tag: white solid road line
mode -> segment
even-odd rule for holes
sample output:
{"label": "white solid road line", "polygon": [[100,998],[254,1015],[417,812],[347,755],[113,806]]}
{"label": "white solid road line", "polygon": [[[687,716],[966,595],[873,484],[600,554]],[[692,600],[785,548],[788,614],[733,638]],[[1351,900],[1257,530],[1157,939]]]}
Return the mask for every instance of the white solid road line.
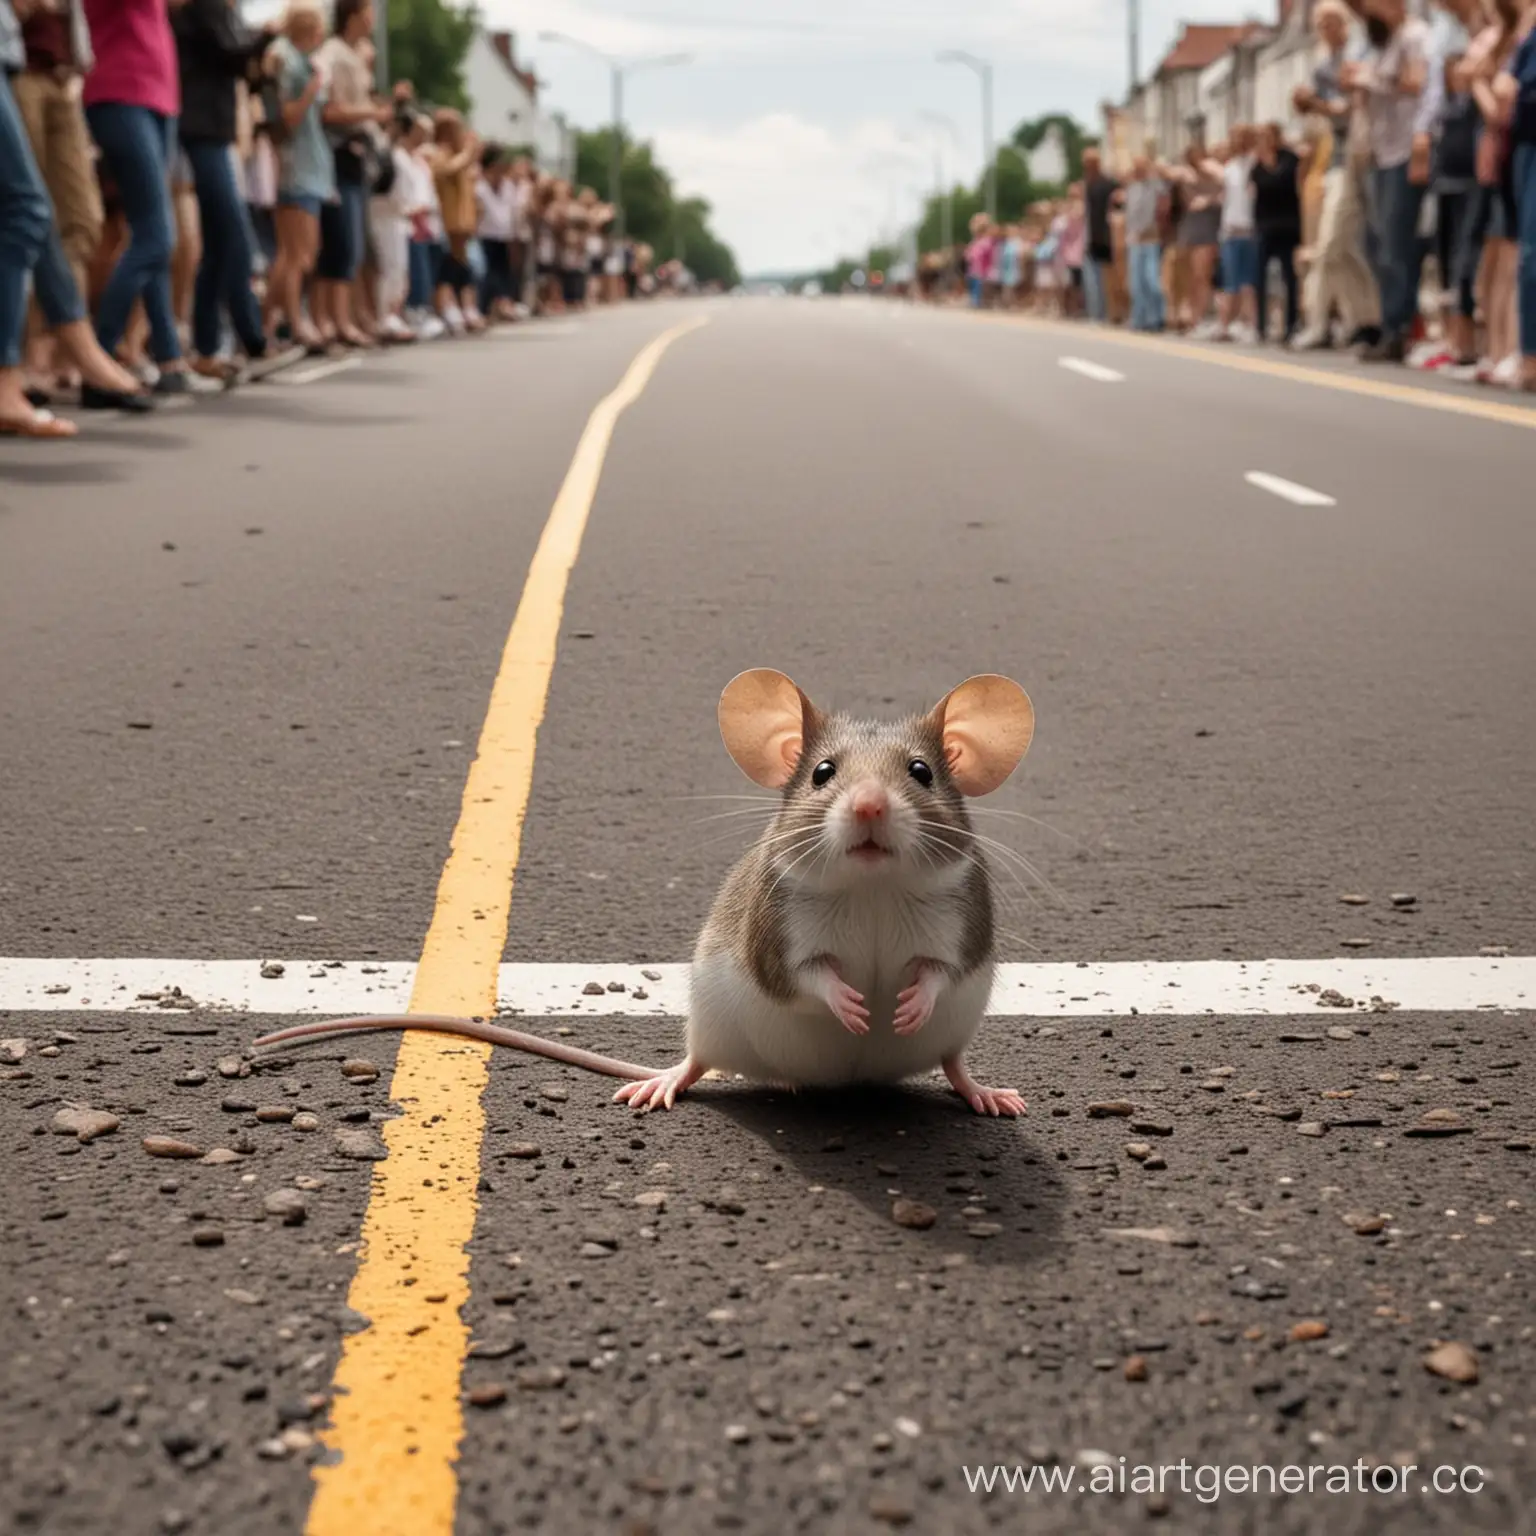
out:
{"label": "white solid road line", "polygon": [[1076,357],[1062,357],[1057,361],[1062,368],[1098,382],[1113,383],[1124,382],[1126,375],[1109,367]]}
{"label": "white solid road line", "polygon": [[1250,471],[1244,477],[1247,483],[1299,506],[1321,507],[1337,505],[1336,498],[1264,471]]}
{"label": "white solid road line", "polygon": [[[1536,1011],[1536,957],[1348,959],[1000,965],[989,1012],[996,1017],[1095,1017],[1139,1015],[1311,1015],[1332,1018],[1390,1004],[1410,1012]],[[275,963],[255,960],[0,958],[0,1012],[107,1012],[176,1014],[180,1004],[174,989],[202,1010],[270,1015],[335,1015],[406,1011],[416,970],[410,962],[281,962],[281,975]],[[498,995],[503,1012],[530,1016],[682,1016],[688,1010],[687,964],[522,963],[500,966]]]}
{"label": "white solid road line", "polygon": [[362,360],[354,356],[320,363],[309,367],[286,370],[273,374],[270,381],[292,387],[305,385],[327,377],[357,368]]}

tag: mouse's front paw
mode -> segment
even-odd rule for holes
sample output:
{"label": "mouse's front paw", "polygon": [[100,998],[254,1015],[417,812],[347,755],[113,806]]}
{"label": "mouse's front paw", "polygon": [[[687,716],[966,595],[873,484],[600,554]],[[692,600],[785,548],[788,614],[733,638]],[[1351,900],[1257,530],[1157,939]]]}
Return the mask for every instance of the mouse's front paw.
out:
{"label": "mouse's front paw", "polygon": [[839,978],[829,990],[828,1003],[834,1015],[843,1026],[855,1035],[868,1034],[870,1027],[870,1014],[862,994]]}
{"label": "mouse's front paw", "polygon": [[934,1009],[935,999],[931,990],[920,980],[907,988],[898,995],[896,1008],[893,1017],[893,1030],[899,1037],[916,1033],[930,1020]]}

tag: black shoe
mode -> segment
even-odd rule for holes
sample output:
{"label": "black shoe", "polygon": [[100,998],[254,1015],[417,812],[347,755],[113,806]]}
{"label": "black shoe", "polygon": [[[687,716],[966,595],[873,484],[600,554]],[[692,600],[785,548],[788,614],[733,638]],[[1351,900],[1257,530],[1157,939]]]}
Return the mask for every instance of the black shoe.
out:
{"label": "black shoe", "polygon": [[1379,326],[1367,325],[1358,327],[1349,338],[1347,345],[1351,349],[1361,347],[1374,346],[1382,340],[1382,332]]}
{"label": "black shoe", "polygon": [[80,394],[80,404],[83,409],[94,410],[114,410],[138,414],[148,414],[154,410],[155,404],[150,394],[140,391],[124,391],[104,388],[88,383],[82,383]]}
{"label": "black shoe", "polygon": [[1379,341],[1361,350],[1360,361],[1364,363],[1402,363],[1406,360],[1407,349],[1405,339],[1400,336],[1383,336]]}
{"label": "black shoe", "polygon": [[49,391],[39,387],[33,386],[25,389],[25,397],[28,403],[36,410],[48,409],[53,403],[53,398]]}

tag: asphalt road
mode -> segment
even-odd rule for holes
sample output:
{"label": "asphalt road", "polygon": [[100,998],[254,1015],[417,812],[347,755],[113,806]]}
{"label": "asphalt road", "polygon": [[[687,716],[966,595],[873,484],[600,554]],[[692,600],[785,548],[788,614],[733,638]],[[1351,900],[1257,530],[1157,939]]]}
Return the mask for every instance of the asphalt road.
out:
{"label": "asphalt road", "polygon": [[[696,310],[710,323],[675,342],[616,430],[566,597],[521,847],[506,958],[520,963],[682,961],[741,835],[698,797],[742,791],[713,723],[719,687],[744,666],[779,666],[819,699],[855,711],[904,712],[979,670],[1017,675],[1037,706],[1036,745],[996,805],[1034,818],[987,824],[1032,867],[999,883],[1008,961],[1536,955],[1534,414],[1462,414],[1466,393],[1394,378],[1376,393],[1094,335],[853,303],[656,305],[425,350],[91,431],[72,446],[0,445],[0,958],[126,956],[366,964],[419,956],[499,659],[534,550],[590,413],[645,343]],[[456,1532],[1116,1532],[1154,1525],[1205,1532],[1530,1531],[1536,1488],[1536,1096],[1527,1011],[1333,1013],[1301,997],[1297,1015],[992,1022],[977,1067],[1030,1099],[1020,1123],[979,1122],[940,1089],[797,1098],[708,1083],[670,1116],[631,1117],[597,1079],[498,1053],[490,1070],[465,1319],[471,1337]],[[229,1079],[216,1064],[283,1019],[174,1007],[145,1013],[0,1011],[0,1037],[29,1043],[1,1072],[0,1508],[17,1532],[300,1532],[339,1353],[361,1321],[346,1310],[375,1164],[340,1153],[335,1131],[387,1128],[393,1040],[314,1048]],[[970,1492],[967,1467],[1138,1465],[1418,1467],[1406,1493],[1199,1494],[1192,1470],[1165,1493]],[[618,1015],[581,1024],[581,1041],[641,1060],[675,1055],[680,1026]],[[111,1112],[122,1126],[88,1144],[47,1130],[66,1100]],[[1422,1363],[1439,1340],[1469,1349],[1478,1380],[1453,1382]],[[211,1164],[148,1157],[146,1134],[231,1152]],[[1437,1466],[1480,1468],[1481,1492],[1420,1493]],[[1301,506],[1245,478],[1272,476],[1335,503]],[[892,1221],[903,1195],[938,1213],[924,1231]],[[264,1209],[280,1188],[303,1196],[301,1224]],[[338,1062],[359,1053],[381,1074],[348,1079]]]}

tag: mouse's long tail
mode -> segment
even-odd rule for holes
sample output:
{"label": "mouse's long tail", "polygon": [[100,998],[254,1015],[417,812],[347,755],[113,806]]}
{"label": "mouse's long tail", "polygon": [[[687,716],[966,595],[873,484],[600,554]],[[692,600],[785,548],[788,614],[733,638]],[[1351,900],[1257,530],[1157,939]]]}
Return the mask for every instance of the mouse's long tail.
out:
{"label": "mouse's long tail", "polygon": [[604,1075],[637,1082],[660,1075],[660,1069],[623,1062],[575,1047],[473,1019],[436,1015],[360,1016],[293,1026],[256,1039],[253,1046],[259,1050],[301,1040],[307,1041],[339,1035],[378,1031],[416,1029],[440,1031],[526,1052]]}

